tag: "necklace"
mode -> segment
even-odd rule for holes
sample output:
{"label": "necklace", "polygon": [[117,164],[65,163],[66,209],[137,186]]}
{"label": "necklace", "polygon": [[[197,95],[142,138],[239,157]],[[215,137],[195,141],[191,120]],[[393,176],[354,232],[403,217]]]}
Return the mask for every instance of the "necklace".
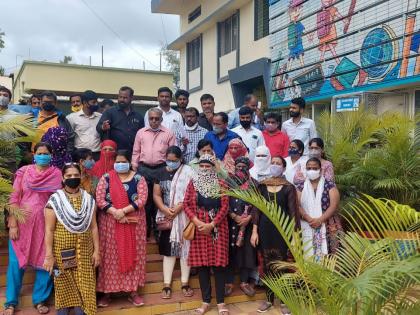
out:
{"label": "necklace", "polygon": [[66,195],[70,195],[74,196],[72,195],[76,195],[80,194],[80,188],[75,192],[70,192],[65,189],[67,188],[65,188],[63,189],[66,194]]}

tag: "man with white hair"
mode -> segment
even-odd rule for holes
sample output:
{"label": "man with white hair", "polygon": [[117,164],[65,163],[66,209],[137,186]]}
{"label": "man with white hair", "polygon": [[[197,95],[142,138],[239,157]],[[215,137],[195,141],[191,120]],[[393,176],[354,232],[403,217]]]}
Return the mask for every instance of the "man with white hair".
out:
{"label": "man with white hair", "polygon": [[148,199],[146,205],[148,235],[149,237],[152,230],[156,212],[153,201],[153,184],[157,174],[159,174],[166,166],[166,152],[169,147],[175,145],[175,136],[173,132],[162,125],[163,117],[163,112],[158,108],[150,108],[147,113],[148,125],[137,132],[134,143],[132,159],[132,169],[139,172],[146,180],[148,184]]}

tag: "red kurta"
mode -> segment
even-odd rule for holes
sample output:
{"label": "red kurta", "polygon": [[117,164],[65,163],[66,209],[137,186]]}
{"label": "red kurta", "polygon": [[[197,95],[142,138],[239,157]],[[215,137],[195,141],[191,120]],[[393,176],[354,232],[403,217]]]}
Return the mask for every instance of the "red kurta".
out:
{"label": "red kurta", "polygon": [[290,145],[289,137],[284,133],[279,130],[274,133],[275,134],[271,134],[266,130],[262,131],[266,146],[268,147],[271,155],[271,157],[276,157],[280,156],[284,158],[288,157],[288,153],[289,143]]}
{"label": "red kurta", "polygon": [[[196,228],[195,237],[191,242],[188,260],[188,265],[193,267],[206,266],[219,266],[223,267],[228,265],[229,239],[228,221],[227,218],[229,204],[229,200],[227,196],[221,196],[221,206],[214,220],[214,222],[218,229],[218,236],[217,240],[213,241],[212,236],[201,233]],[[184,203],[184,210],[190,220],[195,216],[204,223],[212,223],[208,212],[203,208],[197,208],[197,193],[191,180],[188,186],[185,194]]]}

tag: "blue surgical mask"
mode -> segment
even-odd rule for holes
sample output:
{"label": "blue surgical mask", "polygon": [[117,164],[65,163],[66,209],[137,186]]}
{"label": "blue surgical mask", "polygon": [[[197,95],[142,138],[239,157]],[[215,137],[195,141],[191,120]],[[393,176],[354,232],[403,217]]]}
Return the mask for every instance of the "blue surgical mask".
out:
{"label": "blue surgical mask", "polygon": [[175,170],[179,168],[181,164],[181,161],[171,161],[168,160],[167,159],[166,164],[171,170]]}
{"label": "blue surgical mask", "polygon": [[92,160],[84,160],[83,163],[82,162],[84,168],[89,170],[92,169],[95,164],[95,162],[92,158]]}
{"label": "blue surgical mask", "polygon": [[130,169],[130,163],[126,162],[127,163],[114,163],[114,170],[118,173],[127,173]]}
{"label": "blue surgical mask", "polygon": [[290,148],[288,151],[288,155],[291,156],[295,156],[300,155],[300,153],[298,149],[296,148]]}
{"label": "blue surgical mask", "polygon": [[35,154],[34,157],[35,163],[40,166],[48,166],[50,164],[51,160],[51,155],[49,154]]}
{"label": "blue surgical mask", "polygon": [[218,135],[222,133],[224,130],[225,129],[213,126],[213,130],[214,134]]}

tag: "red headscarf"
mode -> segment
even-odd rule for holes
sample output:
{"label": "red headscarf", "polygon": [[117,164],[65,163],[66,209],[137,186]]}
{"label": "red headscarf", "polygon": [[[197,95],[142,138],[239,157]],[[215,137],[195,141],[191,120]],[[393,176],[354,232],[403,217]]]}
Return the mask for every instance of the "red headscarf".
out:
{"label": "red headscarf", "polygon": [[100,157],[99,161],[97,161],[92,169],[89,173],[94,176],[98,178],[102,177],[103,175],[113,169],[115,161],[116,153],[117,152],[115,152],[104,151],[103,147],[108,146],[114,147],[114,151],[116,151],[117,147],[117,145],[114,141],[110,140],[106,140],[101,143],[101,150]]}
{"label": "red headscarf", "polygon": [[223,162],[224,165],[226,170],[229,174],[234,174],[235,172],[235,160],[240,157],[248,157],[248,152],[247,148],[243,142],[240,139],[237,138],[233,139],[229,142],[228,149],[224,157]]}
{"label": "red headscarf", "polygon": [[[136,237],[135,233],[136,225],[131,223],[127,224],[122,224],[116,221],[115,226],[115,234],[120,272],[124,273],[131,270],[135,267],[136,259]],[[128,194],[123,185],[123,184],[115,170],[111,170],[109,173],[109,180],[110,188],[109,186],[110,195],[113,206],[117,209],[121,209],[130,205]],[[135,216],[135,213],[130,215]]]}

